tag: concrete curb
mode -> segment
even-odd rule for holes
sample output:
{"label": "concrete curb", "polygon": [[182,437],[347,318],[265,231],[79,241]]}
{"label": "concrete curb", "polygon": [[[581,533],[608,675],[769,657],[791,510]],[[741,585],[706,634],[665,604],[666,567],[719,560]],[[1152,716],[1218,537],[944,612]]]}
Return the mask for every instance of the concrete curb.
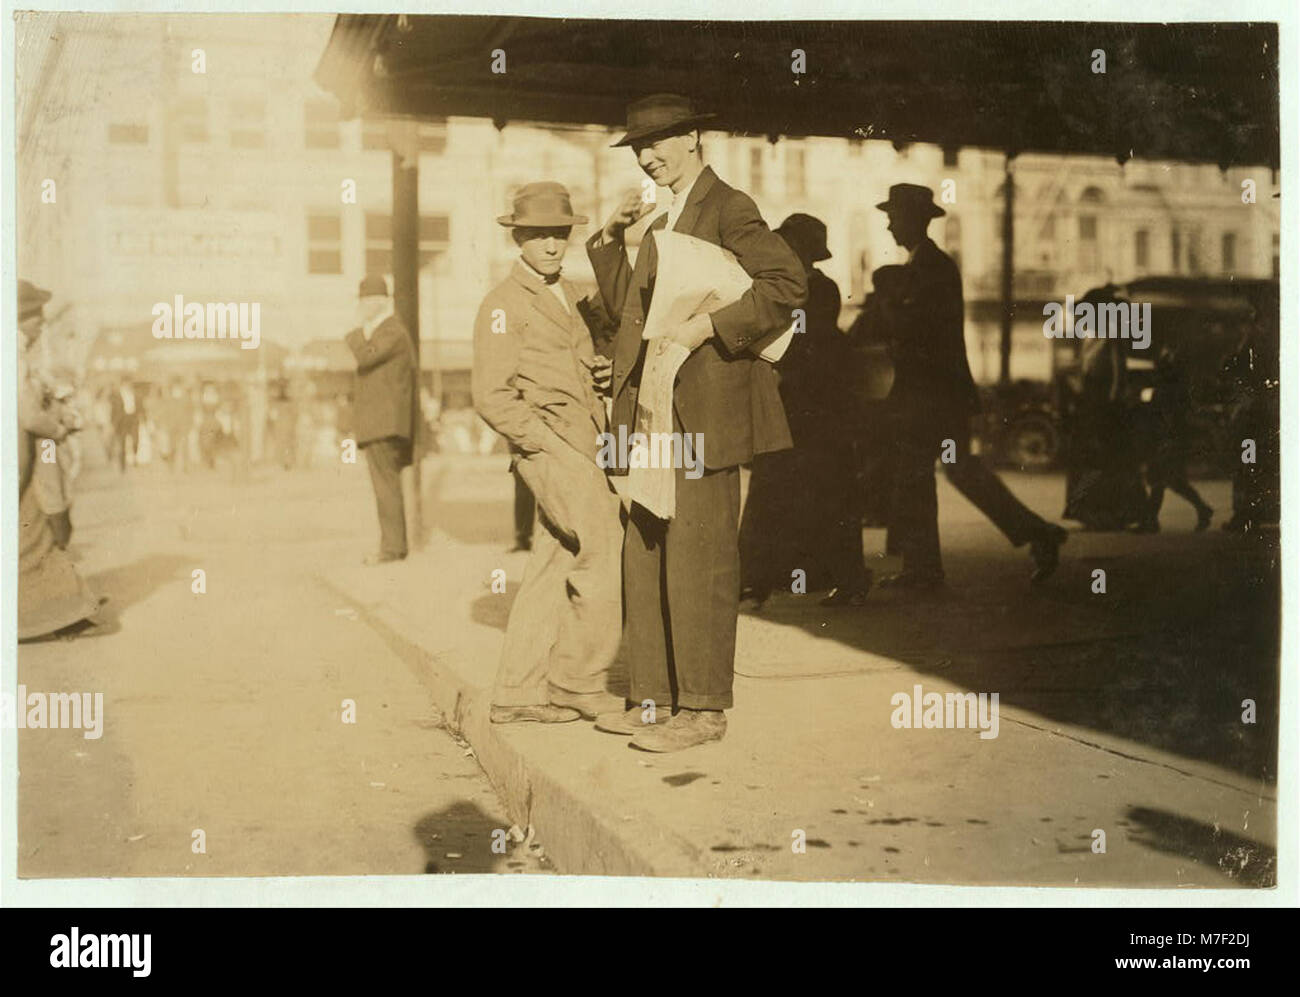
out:
{"label": "concrete curb", "polygon": [[450,728],[470,744],[484,773],[503,796],[511,819],[522,828],[532,827],[555,867],[565,874],[614,876],[699,877],[708,875],[706,863],[696,847],[660,825],[646,812],[635,814],[631,820],[603,805],[598,795],[573,774],[540,764],[516,748],[490,720],[488,697],[458,675],[446,657],[421,645],[400,613],[381,605],[368,605],[358,599],[340,579],[321,573],[318,580],[356,609],[359,616],[402,658],[429,692],[433,703],[444,715]]}

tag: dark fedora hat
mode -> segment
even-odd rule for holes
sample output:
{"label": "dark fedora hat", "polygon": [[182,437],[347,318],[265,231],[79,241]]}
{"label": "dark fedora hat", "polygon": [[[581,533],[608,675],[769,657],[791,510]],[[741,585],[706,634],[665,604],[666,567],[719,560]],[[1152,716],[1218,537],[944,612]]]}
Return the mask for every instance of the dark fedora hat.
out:
{"label": "dark fedora hat", "polygon": [[18,298],[18,318],[20,322],[35,315],[42,313],[44,305],[51,299],[53,293],[38,287],[29,281],[21,279],[17,282]]}
{"label": "dark fedora hat", "polygon": [[827,227],[819,218],[803,213],[794,213],[787,217],[775,231],[788,241],[795,243],[809,251],[812,263],[829,259],[832,255],[827,246]]}
{"label": "dark fedora hat", "polygon": [[610,147],[623,147],[642,140],[688,130],[695,127],[700,123],[715,117],[713,113],[698,113],[689,99],[678,94],[662,93],[648,96],[633,102],[627,107],[627,134]]}
{"label": "dark fedora hat", "polygon": [[584,216],[573,214],[569,192],[559,183],[546,181],[526,184],[515,193],[512,214],[497,216],[498,223],[507,227],[537,227],[541,228],[570,227],[576,224],[585,224],[588,219]]}
{"label": "dark fedora hat", "polygon": [[931,188],[916,184],[902,183],[890,186],[888,200],[875,205],[879,209],[886,212],[895,211],[925,215],[930,218],[942,216],[947,213],[933,202],[933,192]]}

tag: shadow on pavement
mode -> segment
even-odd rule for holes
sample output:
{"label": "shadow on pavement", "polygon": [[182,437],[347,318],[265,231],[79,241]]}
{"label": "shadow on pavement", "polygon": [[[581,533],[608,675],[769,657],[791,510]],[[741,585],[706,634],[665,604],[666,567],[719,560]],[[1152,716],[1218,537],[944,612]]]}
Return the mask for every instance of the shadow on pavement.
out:
{"label": "shadow on pavement", "polygon": [[1184,857],[1201,865],[1212,868],[1245,887],[1270,888],[1276,885],[1276,851],[1270,847],[1236,833],[1160,809],[1144,807],[1131,807],[1127,812],[1128,819],[1138,826],[1128,832],[1131,840],[1158,851]]}
{"label": "shadow on pavement", "polygon": [[[894,661],[977,692],[999,692],[1002,705],[1033,711],[1051,721],[1085,727],[1274,783],[1277,770],[1280,631],[1280,560],[1276,534],[1246,538],[1214,532],[1202,534],[1071,534],[1057,574],[1041,587],[1028,584],[1029,559],[1004,543],[975,550],[967,536],[944,551],[947,585],[938,594],[910,596],[874,588],[864,608],[823,609],[814,594],[776,596],[755,616]],[[769,661],[762,641],[751,644],[752,661],[738,655],[737,671],[763,678],[817,677],[817,663]],[[1095,571],[1105,570],[1106,592],[1094,592]],[[1246,699],[1255,702],[1255,723],[1243,722]],[[915,678],[900,676],[900,690],[909,690]]]}
{"label": "shadow on pavement", "polygon": [[86,579],[92,591],[110,598],[105,608],[115,615],[132,605],[145,599],[164,584],[174,582],[182,575],[188,579],[188,568],[193,559],[174,555],[154,554],[130,563],[99,572]]}
{"label": "shadow on pavement", "polygon": [[466,801],[426,814],[416,822],[413,831],[426,856],[424,872],[428,874],[463,873],[503,873],[537,871],[541,859],[528,853],[526,844],[508,839],[509,828],[487,814],[476,805]]}

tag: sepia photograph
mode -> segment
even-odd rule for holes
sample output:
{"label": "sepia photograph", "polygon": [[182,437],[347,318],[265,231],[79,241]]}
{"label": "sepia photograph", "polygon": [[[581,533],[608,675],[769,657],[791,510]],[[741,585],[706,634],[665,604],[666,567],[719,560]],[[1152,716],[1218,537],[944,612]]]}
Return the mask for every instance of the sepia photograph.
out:
{"label": "sepia photograph", "polygon": [[1264,2],[1230,20],[977,19],[949,4],[911,20],[801,8],[760,20],[647,18],[594,7],[585,14],[135,10],[128,3],[89,11],[6,9],[12,101],[4,315],[6,461],[4,712],[10,877],[31,897],[60,883],[165,879],[188,897],[207,879],[409,876],[407,903],[443,903],[449,877],[480,877],[505,904],[521,879],[591,883],[590,905],[633,876],[694,883],[696,904],[730,880],[770,885],[753,903],[786,904],[789,884],[864,884],[860,905],[880,886],[1033,887],[1275,895],[1296,841],[1278,832],[1287,776],[1282,630],[1283,308],[1294,321],[1294,231],[1284,233],[1281,11]]}

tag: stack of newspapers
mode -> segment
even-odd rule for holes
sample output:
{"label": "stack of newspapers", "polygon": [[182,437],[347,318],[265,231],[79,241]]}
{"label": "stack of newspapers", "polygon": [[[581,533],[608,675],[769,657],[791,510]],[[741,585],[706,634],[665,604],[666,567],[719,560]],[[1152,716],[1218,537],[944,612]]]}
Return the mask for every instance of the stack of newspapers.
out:
{"label": "stack of newspapers", "polygon": [[[697,315],[711,313],[739,299],[752,285],[752,280],[727,249],[691,236],[666,230],[653,233],[658,253],[657,277],[652,301],[642,337],[649,341],[640,386],[627,485],[628,498],[663,520],[671,519],[675,511],[675,465],[683,461],[685,441],[675,437],[673,430],[673,389],[678,371],[691,353],[685,348],[662,337]],[[793,322],[790,327],[755,343],[750,352],[773,364],[784,355],[795,329]],[[672,449],[661,441],[676,440]]]}

